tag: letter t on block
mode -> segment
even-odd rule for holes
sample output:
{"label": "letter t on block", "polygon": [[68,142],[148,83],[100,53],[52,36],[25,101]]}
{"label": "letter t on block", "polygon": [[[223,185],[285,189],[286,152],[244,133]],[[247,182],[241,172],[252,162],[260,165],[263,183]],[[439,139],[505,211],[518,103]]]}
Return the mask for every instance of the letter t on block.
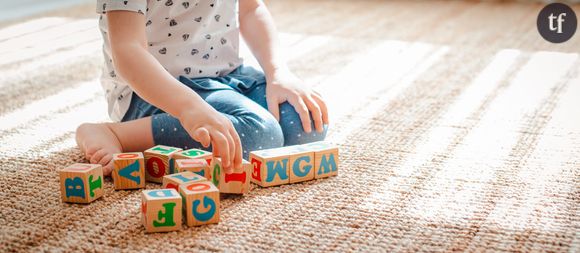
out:
{"label": "letter t on block", "polygon": [[142,208],[141,208],[143,224],[146,232],[163,232],[179,230],[181,229],[182,217],[182,199],[178,192],[174,189],[161,189],[157,190],[144,190],[142,193]]}

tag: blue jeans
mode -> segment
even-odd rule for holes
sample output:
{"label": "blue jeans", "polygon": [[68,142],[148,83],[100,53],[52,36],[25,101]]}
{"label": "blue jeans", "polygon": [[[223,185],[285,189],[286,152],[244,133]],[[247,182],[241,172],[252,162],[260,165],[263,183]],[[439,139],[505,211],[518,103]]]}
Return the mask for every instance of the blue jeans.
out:
{"label": "blue jeans", "polygon": [[[280,104],[280,123],[267,110],[266,94],[266,81],[263,73],[251,67],[241,66],[226,76],[214,78],[196,78],[192,79],[180,76],[179,81],[192,89],[211,106],[231,120],[242,142],[243,156],[247,160],[251,151],[306,143],[324,140],[328,129],[325,124],[323,133],[319,133],[313,130],[309,133],[304,132],[300,118],[294,107],[287,102]],[[145,117],[152,116],[152,129],[155,145],[166,145],[185,149],[194,148],[203,148],[201,144],[193,140],[181,125],[179,120],[145,101],[134,92],[129,109],[122,121],[129,121]]]}

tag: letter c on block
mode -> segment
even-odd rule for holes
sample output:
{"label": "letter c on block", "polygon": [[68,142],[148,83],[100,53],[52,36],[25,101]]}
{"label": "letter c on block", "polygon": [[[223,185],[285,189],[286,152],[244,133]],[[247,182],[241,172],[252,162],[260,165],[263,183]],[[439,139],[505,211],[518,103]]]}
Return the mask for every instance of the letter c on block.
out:
{"label": "letter c on block", "polygon": [[197,210],[202,201],[198,200],[194,200],[192,208],[192,213],[196,220],[204,222],[210,220],[214,215],[216,211],[216,204],[214,200],[207,196],[204,196],[203,201],[203,205],[205,209],[209,208],[207,212],[203,213],[198,212]]}

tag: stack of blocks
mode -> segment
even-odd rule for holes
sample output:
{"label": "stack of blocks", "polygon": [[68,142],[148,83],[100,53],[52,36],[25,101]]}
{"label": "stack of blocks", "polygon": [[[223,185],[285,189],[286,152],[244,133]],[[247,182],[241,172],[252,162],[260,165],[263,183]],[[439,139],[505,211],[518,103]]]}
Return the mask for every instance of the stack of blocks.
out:
{"label": "stack of blocks", "polygon": [[[179,148],[158,145],[143,152],[114,154],[113,159],[114,168],[112,174],[115,190],[145,188],[145,181],[161,183],[164,189],[142,191],[142,219],[146,232],[160,232],[180,230],[184,210],[187,226],[196,226],[219,222],[220,208],[220,193],[245,194],[250,191],[250,181],[264,187],[300,182],[337,175],[339,163],[338,147],[325,142],[317,142],[307,144],[250,152],[250,162],[243,160],[242,170],[231,173],[224,173],[221,159],[213,156],[211,152],[195,149],[183,150]],[[60,171],[62,202],[89,203],[103,196],[103,174],[101,165],[83,164],[74,164]]]}
{"label": "stack of blocks", "polygon": [[338,148],[334,145],[324,142],[316,142],[307,144],[251,152],[250,159],[253,168],[252,175],[252,182],[264,187],[280,185],[305,181],[339,175],[338,174],[339,159],[338,154]]}

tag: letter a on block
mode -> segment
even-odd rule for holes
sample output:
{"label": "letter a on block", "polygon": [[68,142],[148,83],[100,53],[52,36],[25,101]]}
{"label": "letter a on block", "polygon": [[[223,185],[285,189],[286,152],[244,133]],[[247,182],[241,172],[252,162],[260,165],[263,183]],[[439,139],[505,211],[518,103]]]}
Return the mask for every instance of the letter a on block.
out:
{"label": "letter a on block", "polygon": [[115,188],[117,190],[128,189],[145,188],[145,162],[143,153],[138,152],[134,152],[132,153],[121,153],[113,155],[113,170],[111,175],[113,179]]}
{"label": "letter a on block", "polygon": [[135,160],[135,161],[126,167],[122,169],[119,170],[119,175],[136,183],[136,184],[140,184],[141,182],[141,178],[138,173],[139,173],[140,165],[139,160]]}

